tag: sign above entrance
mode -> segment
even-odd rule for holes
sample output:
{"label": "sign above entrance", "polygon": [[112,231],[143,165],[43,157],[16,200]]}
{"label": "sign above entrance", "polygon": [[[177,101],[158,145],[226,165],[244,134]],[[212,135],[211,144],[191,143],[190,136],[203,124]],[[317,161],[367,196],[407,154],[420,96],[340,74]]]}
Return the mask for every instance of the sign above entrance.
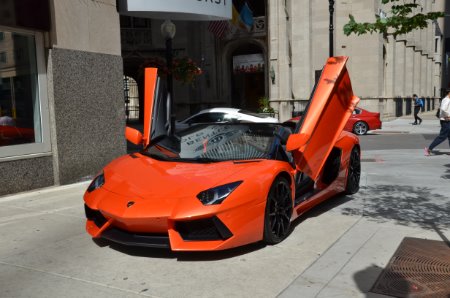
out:
{"label": "sign above entrance", "polygon": [[218,20],[232,19],[232,0],[168,0],[160,1],[138,0],[118,0],[118,5],[119,13],[123,15],[145,18],[181,20],[205,21]]}
{"label": "sign above entrance", "polygon": [[251,54],[249,55],[244,55],[234,56],[233,59],[233,70],[235,74],[240,73],[253,73],[264,72],[264,58],[263,54]]}

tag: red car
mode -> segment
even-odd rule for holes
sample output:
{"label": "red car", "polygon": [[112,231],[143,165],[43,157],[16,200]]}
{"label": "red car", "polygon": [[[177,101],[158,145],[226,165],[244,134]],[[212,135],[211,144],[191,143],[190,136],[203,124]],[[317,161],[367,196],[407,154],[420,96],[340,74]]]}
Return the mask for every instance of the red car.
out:
{"label": "red car", "polygon": [[348,131],[352,132],[358,135],[362,135],[366,134],[370,130],[381,129],[382,125],[380,118],[380,113],[370,112],[361,108],[356,108],[353,112],[352,116],[349,119],[344,129]]}
{"label": "red car", "polygon": [[0,125],[0,146],[14,145],[28,143],[33,143],[35,140],[35,136],[34,129],[30,128],[26,128],[13,126],[8,126]]}
{"label": "red car", "polygon": [[[355,108],[351,116],[348,120],[344,128],[344,130],[355,133],[357,135],[365,135],[370,130],[381,129],[382,125],[380,118],[380,113],[370,112],[361,108]],[[296,124],[300,120],[301,116],[300,116],[289,119],[288,121],[284,122],[284,126],[289,126],[287,127],[295,128]]]}

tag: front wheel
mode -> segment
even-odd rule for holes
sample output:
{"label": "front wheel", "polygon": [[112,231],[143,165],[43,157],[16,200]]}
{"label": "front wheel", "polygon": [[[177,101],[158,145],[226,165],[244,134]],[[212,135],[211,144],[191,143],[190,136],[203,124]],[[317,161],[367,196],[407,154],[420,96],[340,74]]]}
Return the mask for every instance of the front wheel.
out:
{"label": "front wheel", "polygon": [[368,127],[367,123],[366,123],[362,121],[359,121],[355,123],[353,127],[353,132],[357,135],[365,135],[368,131]]}
{"label": "front wheel", "polygon": [[350,159],[348,167],[347,179],[347,183],[345,191],[345,194],[350,195],[354,194],[359,191],[360,183],[361,169],[360,154],[359,150],[357,147],[353,147],[350,157]]}
{"label": "front wheel", "polygon": [[290,231],[290,222],[293,210],[292,192],[288,180],[282,177],[277,177],[271,186],[267,200],[265,213],[264,230],[264,241],[269,244],[275,244],[280,242],[287,237]]}

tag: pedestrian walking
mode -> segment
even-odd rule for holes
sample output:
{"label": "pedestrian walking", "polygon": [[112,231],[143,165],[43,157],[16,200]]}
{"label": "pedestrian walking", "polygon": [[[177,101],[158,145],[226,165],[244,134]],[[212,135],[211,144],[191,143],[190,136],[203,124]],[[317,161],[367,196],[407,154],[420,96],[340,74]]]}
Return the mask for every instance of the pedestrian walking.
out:
{"label": "pedestrian walking", "polygon": [[433,149],[447,139],[448,139],[450,147],[450,90],[449,90],[446,97],[441,101],[440,108],[439,116],[441,127],[439,135],[433,141],[429,146],[425,148],[425,155],[428,156],[432,155]]}
{"label": "pedestrian walking", "polygon": [[413,125],[420,125],[422,122],[422,120],[418,115],[420,111],[424,104],[422,99],[417,96],[417,94],[413,94],[414,104],[414,121]]}

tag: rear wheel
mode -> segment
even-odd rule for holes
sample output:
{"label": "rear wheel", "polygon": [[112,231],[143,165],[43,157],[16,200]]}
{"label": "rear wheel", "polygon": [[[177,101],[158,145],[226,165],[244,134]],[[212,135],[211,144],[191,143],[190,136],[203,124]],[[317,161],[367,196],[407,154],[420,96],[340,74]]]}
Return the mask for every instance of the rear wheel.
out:
{"label": "rear wheel", "polygon": [[349,166],[348,165],[347,183],[345,193],[349,195],[354,194],[359,191],[360,183],[361,170],[360,157],[360,153],[358,148],[354,147],[352,150],[350,157]]}
{"label": "rear wheel", "polygon": [[358,135],[365,135],[368,131],[368,127],[367,123],[366,123],[362,121],[359,121],[355,123],[353,127],[353,132]]}
{"label": "rear wheel", "polygon": [[277,177],[271,186],[267,200],[265,213],[264,232],[264,241],[269,244],[275,244],[280,242],[287,237],[290,231],[290,220],[292,215],[293,209],[292,193],[289,182],[284,177]]}

